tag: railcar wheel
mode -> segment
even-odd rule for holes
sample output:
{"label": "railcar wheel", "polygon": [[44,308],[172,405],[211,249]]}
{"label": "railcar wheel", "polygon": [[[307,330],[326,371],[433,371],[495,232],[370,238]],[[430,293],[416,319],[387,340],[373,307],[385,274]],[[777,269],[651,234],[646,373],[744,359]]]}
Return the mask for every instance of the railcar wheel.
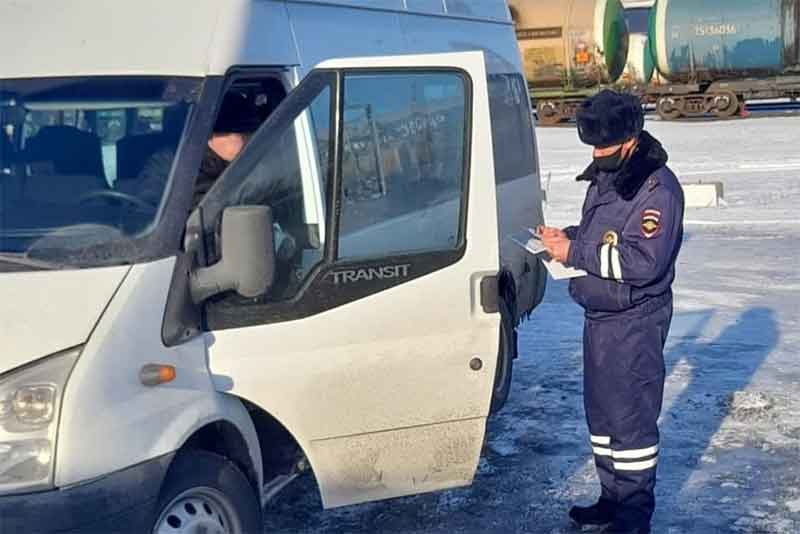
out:
{"label": "railcar wheel", "polygon": [[735,115],[740,110],[740,101],[736,94],[728,92],[715,95],[713,102],[714,103],[713,112],[718,118],[729,118]]}
{"label": "railcar wheel", "polygon": [[558,105],[552,102],[539,102],[537,105],[537,112],[540,125],[549,126],[556,125],[562,121],[564,117]]}
{"label": "railcar wheel", "polygon": [[662,97],[657,100],[656,109],[659,116],[664,120],[675,120],[679,118],[683,115],[683,99],[670,97]]}

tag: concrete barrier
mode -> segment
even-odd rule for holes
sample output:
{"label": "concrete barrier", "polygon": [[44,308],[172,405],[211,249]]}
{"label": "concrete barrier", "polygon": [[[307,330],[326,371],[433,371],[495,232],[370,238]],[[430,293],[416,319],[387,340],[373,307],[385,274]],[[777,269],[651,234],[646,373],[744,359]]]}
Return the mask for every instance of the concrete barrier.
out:
{"label": "concrete barrier", "polygon": [[723,201],[724,195],[723,182],[709,182],[707,183],[682,184],[685,198],[685,206],[688,208],[700,208],[719,207]]}

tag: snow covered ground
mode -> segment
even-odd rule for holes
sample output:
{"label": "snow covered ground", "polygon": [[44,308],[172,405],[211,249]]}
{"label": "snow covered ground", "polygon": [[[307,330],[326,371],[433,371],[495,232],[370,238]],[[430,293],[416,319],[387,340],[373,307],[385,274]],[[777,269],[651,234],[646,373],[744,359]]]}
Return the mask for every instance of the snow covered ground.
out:
{"label": "snow covered ground", "polygon": [[[686,236],[675,288],[676,313],[667,351],[668,383],[661,425],[662,435],[655,533],[674,534],[750,533],[793,534],[800,532],[800,219],[797,214],[800,197],[800,116],[720,122],[665,123],[653,120],[646,126],[670,151],[672,167],[684,182],[723,181],[726,207],[686,211]],[[597,487],[582,408],[581,311],[569,300],[564,283],[550,283],[545,301],[520,331],[520,351],[510,403],[489,425],[489,445],[473,487],[324,512],[311,477],[297,482],[268,508],[267,532],[440,533],[573,533],[564,516],[571,503],[595,500]],[[591,155],[578,141],[573,127],[538,129],[543,180],[549,182],[548,223],[562,226],[577,220],[586,186],[573,181]]]}

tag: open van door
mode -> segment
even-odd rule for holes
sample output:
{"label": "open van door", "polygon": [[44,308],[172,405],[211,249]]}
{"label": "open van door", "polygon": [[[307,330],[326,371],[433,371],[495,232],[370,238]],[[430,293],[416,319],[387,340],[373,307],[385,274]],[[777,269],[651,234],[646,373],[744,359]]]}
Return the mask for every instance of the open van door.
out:
{"label": "open van door", "polygon": [[231,205],[269,205],[274,222],[276,258],[275,282],[265,296],[249,300],[230,292],[203,304],[210,366],[217,391],[237,396],[268,413],[293,435],[311,463],[326,508],[469,484],[474,477],[483,443],[497,359],[500,320],[495,280],[499,267],[494,169],[485,59],[482,52],[330,60],[314,69],[271,116],[201,204],[208,251],[220,250],[216,239],[222,211]]}

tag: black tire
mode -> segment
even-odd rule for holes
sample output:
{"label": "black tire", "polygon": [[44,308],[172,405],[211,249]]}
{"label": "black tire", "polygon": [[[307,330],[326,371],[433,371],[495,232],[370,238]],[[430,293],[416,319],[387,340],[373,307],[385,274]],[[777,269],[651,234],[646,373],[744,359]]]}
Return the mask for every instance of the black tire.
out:
{"label": "black tire", "polygon": [[232,534],[261,534],[263,530],[262,512],[259,498],[249,480],[233,462],[219,455],[204,451],[192,450],[180,453],[171,465],[160,494],[158,509],[153,522],[152,533],[169,532],[180,533],[186,531],[190,522],[217,521],[224,527],[223,531]]}
{"label": "black tire", "polygon": [[516,331],[506,320],[502,320],[501,324],[498,348],[498,358],[493,388],[490,410],[490,414],[493,415],[497,413],[503,408],[507,401],[510,393],[513,373],[513,365],[517,352],[517,342]]}

